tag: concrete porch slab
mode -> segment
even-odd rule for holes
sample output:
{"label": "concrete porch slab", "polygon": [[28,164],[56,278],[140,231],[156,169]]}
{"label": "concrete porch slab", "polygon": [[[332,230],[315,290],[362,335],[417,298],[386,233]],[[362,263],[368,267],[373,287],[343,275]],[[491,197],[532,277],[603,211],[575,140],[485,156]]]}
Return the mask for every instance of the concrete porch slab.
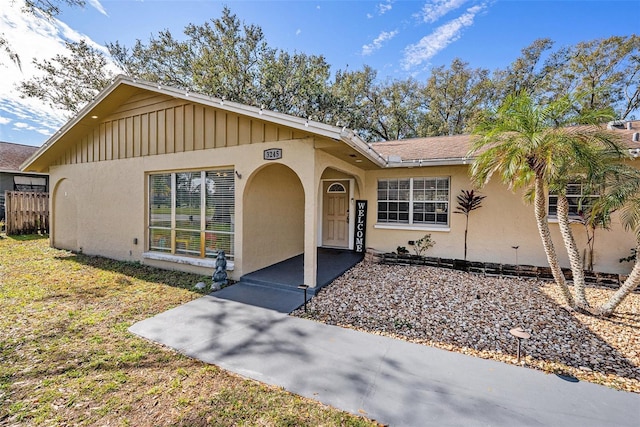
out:
{"label": "concrete porch slab", "polygon": [[[295,292],[303,292],[297,288],[304,282],[304,254],[296,256],[275,264],[245,275],[240,279],[240,283],[256,285],[279,289],[289,290]],[[309,288],[308,293],[312,295],[316,294],[318,290],[330,283],[363,259],[363,254],[349,250],[326,248],[318,248],[317,257],[317,288]]]}

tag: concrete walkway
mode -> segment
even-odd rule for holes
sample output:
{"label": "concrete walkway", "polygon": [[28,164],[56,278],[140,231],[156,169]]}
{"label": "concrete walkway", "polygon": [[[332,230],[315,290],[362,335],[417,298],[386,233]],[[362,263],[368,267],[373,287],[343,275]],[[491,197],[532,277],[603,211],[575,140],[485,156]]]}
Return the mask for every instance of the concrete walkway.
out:
{"label": "concrete walkway", "polygon": [[276,310],[213,296],[206,296],[133,325],[130,332],[173,348],[184,354],[218,366],[226,370],[269,384],[283,387],[289,391],[355,414],[359,414],[391,426],[638,426],[640,418],[640,395],[618,391],[586,382],[571,382],[554,375],[503,363],[481,359],[389,338],[341,328],[289,316]]}

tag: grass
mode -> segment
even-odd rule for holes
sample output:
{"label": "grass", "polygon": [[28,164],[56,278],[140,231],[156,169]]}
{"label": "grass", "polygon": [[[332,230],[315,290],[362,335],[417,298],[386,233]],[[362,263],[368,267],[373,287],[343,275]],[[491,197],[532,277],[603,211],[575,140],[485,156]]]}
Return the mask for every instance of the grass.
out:
{"label": "grass", "polygon": [[0,237],[0,419],[0,425],[94,425],[137,426],[158,425],[181,426],[375,426],[374,422],[326,406],[279,389],[233,375],[215,366],[199,362],[130,334],[126,329],[134,323],[201,296],[192,286],[205,278],[197,275],[159,270],[142,265],[71,253],[50,248],[47,239],[34,236]]}

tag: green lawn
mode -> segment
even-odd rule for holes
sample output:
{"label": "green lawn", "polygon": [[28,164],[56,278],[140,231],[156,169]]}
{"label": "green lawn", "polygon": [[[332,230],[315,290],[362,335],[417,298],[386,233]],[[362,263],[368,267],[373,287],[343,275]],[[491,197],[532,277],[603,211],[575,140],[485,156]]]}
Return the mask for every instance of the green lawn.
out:
{"label": "green lawn", "polygon": [[239,377],[217,368],[191,359],[132,335],[127,330],[129,325],[201,296],[190,287],[205,278],[196,275],[164,271],[139,265],[66,252],[50,248],[46,238],[28,236],[17,239],[0,237],[0,425],[13,425],[228,426],[373,426],[377,424],[273,387]]}

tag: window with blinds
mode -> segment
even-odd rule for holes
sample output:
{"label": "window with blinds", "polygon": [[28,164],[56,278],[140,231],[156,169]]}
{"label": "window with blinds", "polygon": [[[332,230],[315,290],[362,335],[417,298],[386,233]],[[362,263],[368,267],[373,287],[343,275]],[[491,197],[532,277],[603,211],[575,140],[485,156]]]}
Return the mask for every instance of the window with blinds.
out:
{"label": "window with blinds", "polygon": [[[579,183],[569,183],[566,187],[566,195],[568,202],[569,214],[570,218],[580,218],[600,196],[598,192],[589,191],[586,187]],[[556,193],[550,192],[548,196],[548,215],[552,218],[557,218],[557,213],[558,197]]]}
{"label": "window with blinds", "polygon": [[219,250],[224,250],[228,259],[233,259],[234,251],[234,218],[235,192],[234,169],[197,171],[155,174],[149,175],[149,249],[153,251],[198,257],[213,258],[217,256]]}
{"label": "window with blinds", "polygon": [[382,224],[400,224],[438,226],[449,226],[449,204],[450,182],[449,177],[426,177],[424,178],[379,179],[377,190],[377,223]]}
{"label": "window with blinds", "polygon": [[14,191],[35,192],[47,192],[47,179],[43,177],[17,176],[14,176]]}

